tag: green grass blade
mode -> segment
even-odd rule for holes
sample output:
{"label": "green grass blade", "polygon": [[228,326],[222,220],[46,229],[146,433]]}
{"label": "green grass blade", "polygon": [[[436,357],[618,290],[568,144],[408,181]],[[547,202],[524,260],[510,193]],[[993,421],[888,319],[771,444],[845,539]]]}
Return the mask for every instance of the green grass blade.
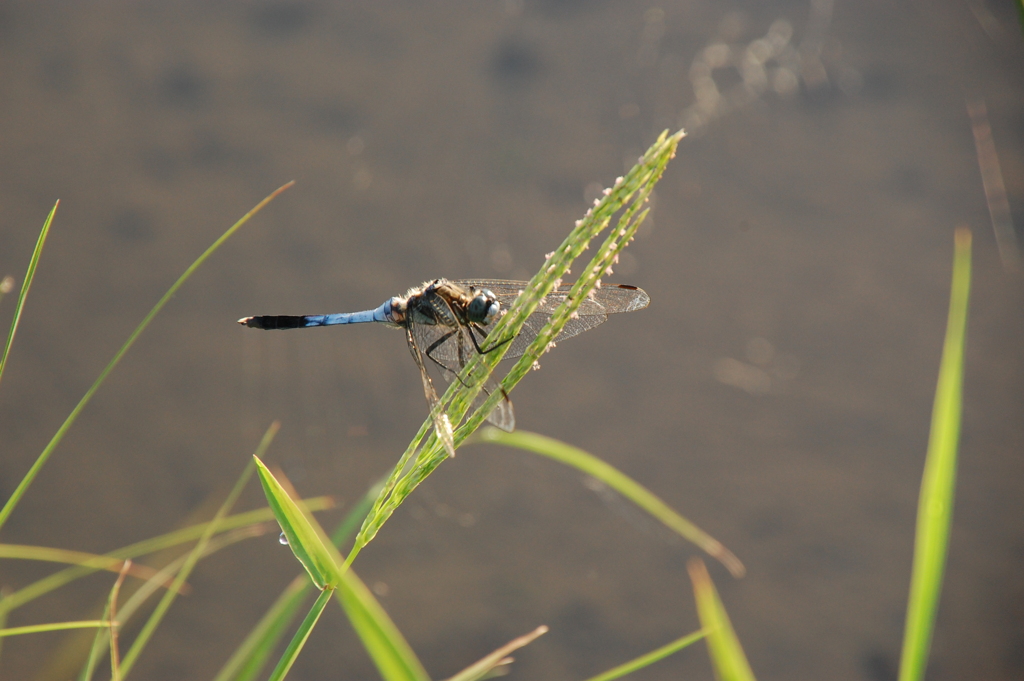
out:
{"label": "green grass blade", "polygon": [[[297,613],[299,607],[313,587],[306,574],[302,573],[287,586],[217,674],[213,681],[255,681]],[[332,535],[331,541],[337,548],[347,541],[358,528],[360,522],[367,514],[380,488],[378,484],[371,487],[356,506],[349,511]]]}
{"label": "green grass blade", "polygon": [[688,564],[688,569],[694,588],[698,614],[703,629],[706,633],[706,642],[716,678],[720,681],[754,681],[754,676],[727,614],[704,564],[700,559],[691,559]]}
{"label": "green grass blade", "polygon": [[75,621],[26,626],[0,629],[0,637],[6,637],[11,636],[55,631],[72,629],[95,628],[108,628],[111,622],[103,620],[87,620],[85,621]]}
{"label": "green grass blade", "polygon": [[343,561],[334,546],[327,540],[319,526],[293,499],[285,487],[255,455],[254,462],[269,505],[273,512],[287,540],[289,546],[295,556],[303,566],[318,589],[335,588],[340,580]]}
{"label": "green grass blade", "polygon": [[278,195],[290,187],[294,182],[289,182],[265,198],[230,228],[193,262],[150,311],[121,347],[59,428],[23,478],[0,512],[0,529],[4,525],[26,491],[82,411],[109,375],[141,334],[177,291],[208,258],[230,237],[255,214]]}
{"label": "green grass blade", "polygon": [[[119,573],[124,562],[121,558],[63,549],[25,545],[0,544],[0,559],[16,559],[63,563]],[[131,565],[129,574],[135,577],[145,579],[150,577],[156,572],[153,568],[143,565]]]}
{"label": "green grass blade", "polygon": [[955,249],[950,302],[946,332],[934,402],[930,433],[919,502],[912,574],[899,676],[900,681],[916,681],[924,677],[940,597],[948,545],[955,493],[956,472],[961,415],[964,356],[971,273],[971,233],[965,229],[958,229],[955,236]]}
{"label": "green grass blade", "polygon": [[[336,590],[341,605],[368,652],[387,681],[429,681],[418,660],[398,630],[368,589],[351,569],[344,568],[345,561],[315,520],[295,504],[286,488],[259,459],[254,457],[267,500],[276,517],[295,556],[306,570],[313,583],[323,590],[320,599],[331,590]],[[310,632],[300,627],[286,653],[275,669],[272,679],[287,671]],[[312,627],[320,615],[311,611],[302,625]]]}
{"label": "green grass blade", "polygon": [[306,573],[300,573],[282,592],[243,642],[236,650],[215,677],[213,681],[251,681],[257,677],[269,658],[278,642],[287,629],[299,607],[312,589],[312,584]]}
{"label": "green grass blade", "polygon": [[[101,661],[103,649],[107,647],[110,629],[97,628],[89,652],[86,662],[79,675],[79,681],[91,681],[96,668]],[[103,612],[101,620],[110,620],[110,604],[108,600]],[[103,636],[106,631],[107,635]]]}
{"label": "green grass blade", "polygon": [[[54,590],[103,568],[99,566],[83,566],[79,565],[55,573],[24,587],[0,600],[0,617],[6,617],[7,613]],[[103,557],[119,561],[126,558],[134,558],[194,540],[201,537],[210,523],[206,522],[183,528],[118,549],[108,553]],[[274,520],[273,512],[268,508],[263,508],[237,514],[224,519],[218,526],[218,532],[226,532],[242,527],[257,525],[264,522]],[[333,508],[332,497],[314,497],[303,501],[303,505],[310,511],[315,511]],[[0,550],[11,550],[11,557],[17,557],[18,545],[0,545]]]}
{"label": "green grass blade", "polygon": [[[166,592],[149,618],[133,642],[121,665],[121,675],[126,677],[176,597],[178,592],[203,554],[205,549],[216,530],[217,526],[237,500],[256,467],[251,463],[246,466],[236,483],[196,544],[187,557],[182,567],[177,574],[171,588]],[[263,454],[269,447],[280,427],[279,422],[274,422],[267,430],[257,448],[257,455]]]}
{"label": "green grass blade", "polygon": [[349,620],[382,677],[386,681],[429,681],[429,677],[415,654],[396,626],[370,591],[353,570],[349,569],[343,573],[336,595]]}
{"label": "green grass blade", "polygon": [[476,681],[498,675],[495,668],[509,664],[512,660],[508,656],[513,652],[527,645],[548,631],[548,626],[541,626],[531,632],[513,640],[447,680],[448,681]]}
{"label": "green grass blade", "polygon": [[493,443],[526,450],[539,454],[573,467],[605,484],[650,514],[676,533],[698,546],[724,564],[736,578],[744,576],[745,568],[736,556],[719,542],[676,512],[658,497],[631,478],[607,463],[580,449],[557,440],[534,433],[523,431],[508,433],[489,426],[479,431],[475,439],[480,442]]}
{"label": "green grass blade", "polygon": [[[117,614],[118,623],[122,629],[142,607],[154,593],[167,584],[173,585],[174,578],[193,554],[189,552],[174,559],[141,585],[125,602]],[[211,539],[205,546],[200,558],[204,558],[245,539],[266,534],[259,526],[250,526],[235,529]],[[109,632],[101,629],[94,638],[89,655],[91,661],[94,657],[97,661],[86,663],[79,675],[80,681],[86,681],[91,677],[92,669],[106,653],[109,639]],[[77,641],[71,641],[63,648],[72,652],[64,653],[61,657],[73,656],[78,647]],[[51,667],[52,677],[63,677],[67,674],[57,672],[55,667]]]}
{"label": "green grass blade", "polygon": [[35,275],[39,260],[56,211],[59,205],[59,201],[57,201],[45,220],[31,257],[30,261],[16,304],[11,326],[3,352],[0,356],[0,379],[3,373],[16,332],[27,296]]}
{"label": "green grass blade", "polygon": [[[531,345],[501,382],[506,394],[529,372],[588,294],[613,267],[619,254],[631,240],[647,212],[645,205],[684,133],[680,131],[674,134],[663,133],[631,170],[615,182],[576,225],[562,244],[553,252],[489,335],[496,343],[515,336],[543,298],[558,285],[573,263],[618,214],[615,224],[591,261],[584,267],[564,304],[559,307]],[[448,456],[438,441],[428,419],[400,459],[362,527],[348,560],[352,561],[408,495]],[[464,419],[481,387],[503,356],[508,343],[484,354],[476,354],[442,398],[451,422],[457,425]],[[496,390],[466,421],[455,433],[456,448],[478,428],[503,395]]]}
{"label": "green grass blade", "polygon": [[681,650],[704,638],[708,634],[704,629],[692,633],[646,654],[589,679],[586,681],[611,681],[648,666]]}
{"label": "green grass blade", "polygon": [[269,677],[269,681],[281,681],[290,669],[298,655],[301,651],[312,630],[330,599],[332,589],[324,589],[303,621],[278,664]]}

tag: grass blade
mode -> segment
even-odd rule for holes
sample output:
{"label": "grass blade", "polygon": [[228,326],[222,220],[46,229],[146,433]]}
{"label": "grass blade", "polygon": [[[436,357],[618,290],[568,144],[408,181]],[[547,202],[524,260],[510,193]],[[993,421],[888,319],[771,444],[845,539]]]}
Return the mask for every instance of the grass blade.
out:
{"label": "grass blade", "polygon": [[86,620],[84,621],[74,621],[58,623],[53,623],[0,629],[0,637],[4,637],[28,634],[72,629],[93,628],[108,628],[112,623],[108,620]]}
{"label": "grass blade", "polygon": [[[213,681],[255,681],[298,611],[299,607],[312,589],[312,583],[303,572],[295,578],[275,601],[242,643],[236,650],[215,677]],[[380,488],[379,484],[373,486],[356,506],[350,510],[333,534],[331,541],[337,547],[346,541],[356,530],[360,522],[365,516]]]}
{"label": "grass blade", "polygon": [[318,589],[335,588],[340,580],[343,561],[335,548],[324,536],[317,523],[293,499],[286,488],[269,470],[258,457],[254,456],[254,462],[269,505],[282,529],[290,549],[305,569]]}
{"label": "grass blade", "polygon": [[930,433],[919,501],[913,565],[899,677],[900,681],[916,681],[924,677],[942,585],[955,495],[956,472],[961,415],[964,354],[971,273],[971,232],[962,228],[956,231],[954,260],[948,320],[933,409]]}
{"label": "grass blade", "polygon": [[688,564],[688,569],[695,593],[698,615],[706,635],[707,646],[716,677],[720,681],[754,681],[754,676],[727,614],[704,564],[700,559],[692,559]]}
{"label": "grass blade", "polygon": [[[124,565],[124,559],[105,555],[92,554],[78,551],[26,545],[0,544],[0,559],[17,559],[64,563],[76,565],[119,573]],[[157,570],[144,565],[131,565],[129,574],[136,578],[146,579],[154,575]]]}
{"label": "grass blade", "polygon": [[[259,459],[254,457],[261,482],[270,505],[295,556],[306,570],[313,583],[322,590],[318,603],[334,591],[353,626],[386,681],[430,681],[415,655],[394,624],[366,586],[351,569],[344,567],[345,561],[315,520],[295,504],[286,486],[273,475]],[[280,678],[290,667],[309,634],[309,630],[316,622],[322,609],[314,606],[270,678]]]}
{"label": "grass blade", "polygon": [[289,182],[265,198],[230,228],[192,263],[150,311],[121,347],[56,432],[0,511],[0,529],[4,525],[26,491],[75,421],[96,392],[144,330],[185,282],[216,250],[256,213],[277,196],[295,183]]}
{"label": "grass blade", "polygon": [[[177,592],[188,577],[202,555],[218,525],[236,501],[254,471],[255,466],[250,462],[245,469],[223,503],[190,553],[176,576],[171,588],[166,592],[149,618],[133,642],[131,647],[121,663],[121,675],[126,677],[160,623],[176,597]],[[270,445],[281,425],[275,421],[267,430],[257,448],[257,454],[263,454]]]}
{"label": "grass blade", "polygon": [[[106,569],[101,561],[97,561],[101,565],[80,565],[62,570],[26,586],[0,600],[0,618],[6,617],[7,613],[45,594],[101,569]],[[179,529],[164,535],[144,540],[108,553],[103,557],[120,562],[126,558],[134,558],[194,540],[203,535],[210,523],[206,522]],[[268,507],[238,514],[225,518],[218,526],[217,532],[223,533],[243,527],[256,525],[275,519],[272,512]],[[332,497],[315,497],[303,501],[303,505],[311,511],[323,510],[334,507]],[[0,545],[0,557],[21,557],[18,545]],[[2,552],[11,552],[11,556],[3,556]]]}
{"label": "grass blade", "polygon": [[745,568],[736,556],[719,542],[676,512],[659,498],[637,482],[607,463],[580,449],[554,439],[534,433],[519,431],[508,433],[492,427],[479,430],[476,441],[499,444],[522,449],[545,456],[575,468],[605,484],[650,514],[676,533],[698,546],[724,564],[736,578],[744,576]]}
{"label": "grass blade", "polygon": [[533,631],[515,639],[486,656],[461,672],[450,678],[446,681],[475,681],[497,675],[494,672],[497,667],[507,665],[514,661],[507,655],[527,645],[540,636],[548,632],[548,627],[542,625]]}
{"label": "grass blade", "polygon": [[349,620],[382,677],[386,681],[431,681],[419,660],[392,620],[370,591],[353,570],[347,569],[343,574],[336,595]]}
{"label": "grass blade", "polygon": [[283,591],[216,676],[213,681],[250,681],[257,677],[292,620],[295,613],[313,587],[306,573],[300,573]]}
{"label": "grass blade", "polygon": [[611,681],[648,666],[704,638],[707,634],[707,630],[701,629],[637,658],[591,678],[586,681]]}
{"label": "grass blade", "polygon": [[302,649],[312,630],[330,599],[333,590],[325,587],[297,631],[281,659],[269,677],[269,681],[279,681],[284,678]]}
{"label": "grass blade", "polygon": [[3,373],[16,332],[27,296],[35,275],[39,260],[56,211],[59,205],[59,201],[57,201],[45,220],[33,251],[27,271],[17,300],[9,334],[3,352],[0,356],[0,379]]}
{"label": "grass blade", "polygon": [[[178,557],[166,565],[151,578],[145,581],[125,602],[118,614],[118,626],[122,629],[142,607],[150,597],[164,584],[173,584],[174,577],[191,556],[191,551]],[[249,526],[232,530],[211,539],[204,548],[201,558],[209,556],[239,541],[266,534],[260,526]],[[89,681],[96,666],[106,652],[110,633],[101,629],[94,638],[89,651],[87,663],[78,675],[79,681]],[[75,651],[86,646],[79,646],[77,641],[69,641],[55,663],[42,675],[47,678],[66,678],[67,674],[60,665],[59,658],[80,657],[75,655]]]}
{"label": "grass blade", "polygon": [[121,677],[120,669],[119,636],[119,624],[117,620],[117,601],[120,590],[131,564],[130,560],[125,562],[123,568],[111,590],[106,608],[109,616],[105,618],[111,620],[111,625],[109,629],[110,653],[112,676],[112,681],[120,681]]}

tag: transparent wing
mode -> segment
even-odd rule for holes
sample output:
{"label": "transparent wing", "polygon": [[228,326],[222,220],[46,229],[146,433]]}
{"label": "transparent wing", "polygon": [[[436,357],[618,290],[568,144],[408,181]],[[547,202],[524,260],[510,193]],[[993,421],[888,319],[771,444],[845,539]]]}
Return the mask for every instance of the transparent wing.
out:
{"label": "transparent wing", "polygon": [[[477,351],[469,335],[473,330],[467,327],[452,327],[443,325],[419,324],[411,323],[410,328],[410,344],[415,344],[430,363],[438,367],[445,380],[449,383],[458,380],[458,374]],[[510,432],[514,430],[515,421],[513,407],[506,394],[489,414],[487,420],[497,427]],[[503,392],[499,385],[492,379],[488,377],[474,401],[474,407],[479,407],[493,392]],[[478,344],[484,340],[482,332],[476,331]]]}
{"label": "transparent wing", "polygon": [[[595,289],[580,306],[576,317],[568,321],[556,338],[556,342],[578,335],[599,325],[606,320],[608,314],[633,311],[645,308],[651,302],[647,293],[637,287],[622,285],[604,285],[599,289]],[[526,322],[517,336],[512,340],[504,358],[513,359],[521,356],[571,290],[572,284],[563,284],[546,296]],[[484,288],[490,290],[500,302],[503,310],[507,310],[527,285],[527,282],[498,280],[452,280],[457,284],[464,287]],[[458,348],[446,343],[438,347],[434,357],[440,361],[457,361]],[[488,333],[497,321],[480,328],[484,334]]]}
{"label": "transparent wing", "polygon": [[410,351],[420,372],[426,399],[437,435],[444,446],[449,456],[454,457],[455,453],[452,425],[443,409],[423,360],[422,353],[418,347],[411,330],[407,328],[407,339]]}

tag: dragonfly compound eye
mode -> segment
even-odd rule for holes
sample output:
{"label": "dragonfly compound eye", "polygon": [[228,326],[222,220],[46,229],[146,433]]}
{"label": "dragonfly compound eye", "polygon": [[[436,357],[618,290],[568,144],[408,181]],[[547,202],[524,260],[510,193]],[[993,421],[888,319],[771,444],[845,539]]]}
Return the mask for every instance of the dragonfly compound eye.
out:
{"label": "dragonfly compound eye", "polygon": [[490,323],[497,315],[500,309],[500,304],[495,298],[494,294],[490,291],[485,289],[481,291],[472,299],[467,308],[467,316],[469,321],[486,325]]}

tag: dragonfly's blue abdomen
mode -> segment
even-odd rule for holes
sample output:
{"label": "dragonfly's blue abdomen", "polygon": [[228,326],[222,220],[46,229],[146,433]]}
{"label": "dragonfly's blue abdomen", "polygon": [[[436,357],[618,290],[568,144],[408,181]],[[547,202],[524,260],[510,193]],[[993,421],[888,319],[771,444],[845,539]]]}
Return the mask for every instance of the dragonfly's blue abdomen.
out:
{"label": "dragonfly's blue abdomen", "polygon": [[376,309],[352,313],[341,313],[322,315],[272,315],[247,317],[237,321],[241,324],[248,327],[269,330],[303,328],[344,324],[376,322],[393,324],[392,313],[392,300],[388,300]]}

